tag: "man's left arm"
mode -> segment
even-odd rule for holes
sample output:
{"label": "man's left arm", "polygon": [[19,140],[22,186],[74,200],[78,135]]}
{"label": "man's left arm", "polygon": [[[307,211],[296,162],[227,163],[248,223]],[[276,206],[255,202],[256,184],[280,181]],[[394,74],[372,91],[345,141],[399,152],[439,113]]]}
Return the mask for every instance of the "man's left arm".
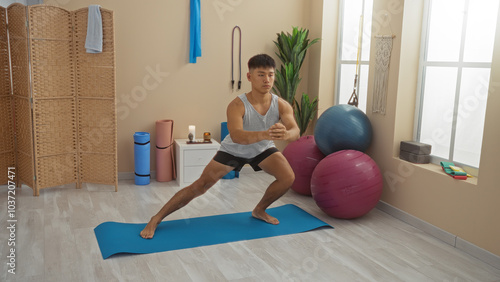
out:
{"label": "man's left arm", "polygon": [[294,118],[293,109],[290,104],[281,98],[279,98],[279,108],[281,123],[277,123],[270,128],[269,133],[273,140],[284,140],[290,142],[297,140],[300,136],[300,130]]}

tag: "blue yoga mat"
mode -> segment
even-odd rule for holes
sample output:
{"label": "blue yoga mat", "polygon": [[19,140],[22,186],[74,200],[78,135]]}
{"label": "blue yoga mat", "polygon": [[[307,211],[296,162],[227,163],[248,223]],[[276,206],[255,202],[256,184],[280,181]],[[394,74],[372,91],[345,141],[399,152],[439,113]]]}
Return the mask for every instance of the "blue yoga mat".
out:
{"label": "blue yoga mat", "polygon": [[292,204],[282,206],[268,209],[267,212],[279,220],[281,224],[273,225],[251,217],[251,212],[246,212],[211,216],[168,221],[163,221],[158,227],[152,239],[143,239],[139,234],[147,224],[122,223],[114,222],[105,222],[97,226],[94,231],[104,260],[115,254],[123,253],[142,254],[167,251],[219,244],[244,240],[249,240],[304,232],[323,227],[333,227]]}

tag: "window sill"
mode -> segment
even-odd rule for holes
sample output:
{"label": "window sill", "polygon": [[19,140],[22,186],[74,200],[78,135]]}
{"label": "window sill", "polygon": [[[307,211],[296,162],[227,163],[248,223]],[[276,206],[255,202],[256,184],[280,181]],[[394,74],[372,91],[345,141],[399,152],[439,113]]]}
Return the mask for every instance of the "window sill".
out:
{"label": "window sill", "polygon": [[425,170],[430,171],[434,173],[436,173],[451,180],[452,181],[458,181],[467,183],[472,185],[477,186],[478,179],[476,176],[470,177],[465,180],[454,179],[448,175],[443,171],[441,166],[432,163],[424,164],[419,164],[413,163],[403,160],[398,157],[393,157],[396,159],[405,164],[406,164],[421,168]]}

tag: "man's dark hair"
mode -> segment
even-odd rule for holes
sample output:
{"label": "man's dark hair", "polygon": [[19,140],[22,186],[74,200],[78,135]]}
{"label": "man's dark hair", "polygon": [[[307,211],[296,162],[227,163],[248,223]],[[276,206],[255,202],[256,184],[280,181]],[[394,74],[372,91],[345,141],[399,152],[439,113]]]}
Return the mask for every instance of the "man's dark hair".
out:
{"label": "man's dark hair", "polygon": [[266,54],[260,54],[253,56],[248,62],[248,69],[250,70],[261,67],[266,68],[276,68],[276,66],[275,62],[273,58]]}

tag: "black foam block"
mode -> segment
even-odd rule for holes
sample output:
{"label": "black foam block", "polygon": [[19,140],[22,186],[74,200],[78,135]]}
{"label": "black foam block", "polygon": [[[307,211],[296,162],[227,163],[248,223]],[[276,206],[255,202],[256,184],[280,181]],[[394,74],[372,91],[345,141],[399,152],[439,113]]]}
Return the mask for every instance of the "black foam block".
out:
{"label": "black foam block", "polygon": [[399,154],[400,159],[401,159],[414,163],[421,164],[425,164],[430,162],[430,155],[419,155],[404,151],[400,151],[400,156]]}
{"label": "black foam block", "polygon": [[400,146],[400,151],[403,151],[411,153],[417,155],[429,155],[431,152],[431,145],[418,142],[414,141],[401,141]]}

